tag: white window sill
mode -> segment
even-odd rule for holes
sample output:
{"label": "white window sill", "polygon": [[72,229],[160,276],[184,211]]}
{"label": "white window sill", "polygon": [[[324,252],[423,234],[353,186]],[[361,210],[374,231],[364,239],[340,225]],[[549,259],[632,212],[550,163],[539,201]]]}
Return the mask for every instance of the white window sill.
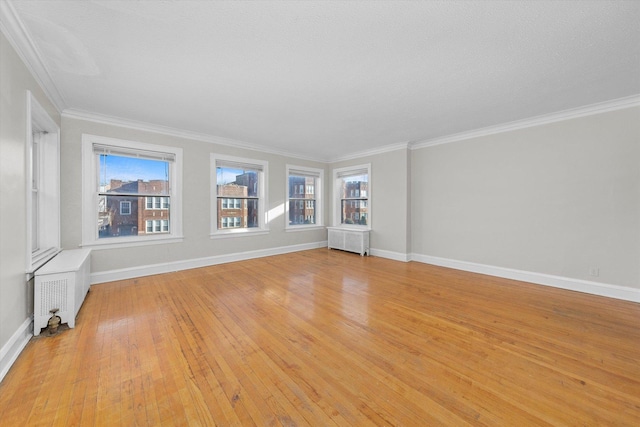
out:
{"label": "white window sill", "polygon": [[252,230],[244,228],[242,229],[237,229],[221,231],[218,231],[210,234],[210,239],[219,239],[228,238],[245,237],[269,234],[269,229],[262,229]]}
{"label": "white window sill", "polygon": [[296,226],[287,226],[285,229],[286,232],[299,232],[303,231],[320,230],[326,229],[327,228],[323,225],[300,225]]}
{"label": "white window sill", "polygon": [[331,226],[325,227],[328,229],[339,229],[344,230],[363,231],[371,231],[371,227],[369,226],[360,226],[352,224],[341,224],[343,225]]}
{"label": "white window sill", "polygon": [[52,248],[41,252],[33,256],[30,267],[26,273],[26,279],[27,281],[31,280],[34,276],[36,271],[62,251],[60,248]]}
{"label": "white window sill", "polygon": [[105,238],[104,240],[88,243],[84,243],[79,246],[83,247],[88,247],[96,250],[143,246],[174,243],[179,243],[184,240],[183,236],[159,237],[149,237],[127,238],[117,238],[119,237]]}

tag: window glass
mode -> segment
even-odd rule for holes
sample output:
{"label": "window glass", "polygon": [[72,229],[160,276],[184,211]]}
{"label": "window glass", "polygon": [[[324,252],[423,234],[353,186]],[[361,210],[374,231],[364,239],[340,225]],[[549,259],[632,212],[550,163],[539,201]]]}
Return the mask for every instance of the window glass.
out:
{"label": "window glass", "polygon": [[[242,169],[220,166],[216,168],[217,184],[217,197],[219,209],[218,222],[218,228],[256,228],[260,226],[258,213],[259,205],[259,198],[258,194],[259,182],[259,171],[247,169]],[[242,222],[240,218],[247,218]]]}
{"label": "window glass", "polygon": [[310,168],[306,168],[287,165],[287,172],[288,179],[287,186],[287,228],[304,228],[304,226],[309,226],[322,225],[322,217],[319,197],[321,193],[320,188],[324,171],[320,169]]}
{"label": "window glass", "polygon": [[230,235],[237,233],[258,232],[269,229],[266,217],[267,204],[265,187],[268,165],[265,161],[240,158],[211,154],[212,174],[212,195],[211,210],[212,214],[211,237]]}
{"label": "window glass", "polygon": [[335,182],[334,191],[337,208],[335,212],[334,223],[341,225],[349,225],[370,226],[370,203],[369,199],[370,189],[370,165],[362,165],[351,168],[342,168],[334,171]]}
{"label": "window glass", "polygon": [[[114,154],[101,153],[98,149],[97,155],[99,162],[98,221],[99,239],[127,236],[136,236],[140,234],[169,232],[169,226],[163,231],[159,220],[151,219],[161,215],[167,223],[170,221],[170,212],[168,208],[170,195],[169,184],[170,162],[166,160],[139,158]],[[149,221],[154,221],[153,226],[149,227]],[[164,196],[152,196],[156,194]]]}

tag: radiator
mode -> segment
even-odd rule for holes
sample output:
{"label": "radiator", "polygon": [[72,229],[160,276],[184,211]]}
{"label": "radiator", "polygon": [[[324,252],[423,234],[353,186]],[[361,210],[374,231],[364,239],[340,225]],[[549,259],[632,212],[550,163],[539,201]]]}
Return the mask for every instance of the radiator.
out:
{"label": "radiator", "polygon": [[34,303],[34,336],[39,335],[42,328],[47,327],[51,309],[58,308],[57,314],[61,319],[61,323],[67,323],[70,328],[75,327],[75,319],[89,289],[90,283],[90,249],[76,249],[63,251],[35,272]]}
{"label": "radiator", "polygon": [[328,227],[328,247],[330,248],[359,253],[362,257],[366,254],[369,255],[369,230],[350,229],[339,227]]}

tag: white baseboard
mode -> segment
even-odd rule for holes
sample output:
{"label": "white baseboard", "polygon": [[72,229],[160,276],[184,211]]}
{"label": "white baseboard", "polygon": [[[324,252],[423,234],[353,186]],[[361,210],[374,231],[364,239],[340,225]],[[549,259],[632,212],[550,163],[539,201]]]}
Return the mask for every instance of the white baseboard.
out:
{"label": "white baseboard", "polygon": [[[403,262],[414,261],[477,273],[484,274],[586,293],[635,302],[640,302],[640,289],[545,274],[450,259],[418,254],[408,254],[371,248],[371,255]],[[281,254],[326,247],[326,241],[280,247],[187,260],[93,273],[91,275],[91,284],[95,284],[184,270]]]}
{"label": "white baseboard", "polygon": [[7,342],[0,350],[0,382],[3,379],[19,355],[32,337],[32,333],[33,319],[30,317],[24,321]]}
{"label": "white baseboard", "polygon": [[456,269],[466,271],[533,283],[548,286],[618,299],[636,302],[640,302],[640,289],[583,280],[565,277],[518,270],[463,261],[418,254],[411,254],[411,260],[424,263]]}
{"label": "white baseboard", "polygon": [[396,252],[378,249],[370,248],[370,255],[389,259],[399,261],[406,262],[410,261],[410,254]]}
{"label": "white baseboard", "polygon": [[123,280],[145,276],[198,268],[220,264],[276,255],[326,247],[327,247],[327,241],[309,243],[236,253],[215,256],[150,265],[114,270],[91,273],[91,284],[95,284],[119,280]]}

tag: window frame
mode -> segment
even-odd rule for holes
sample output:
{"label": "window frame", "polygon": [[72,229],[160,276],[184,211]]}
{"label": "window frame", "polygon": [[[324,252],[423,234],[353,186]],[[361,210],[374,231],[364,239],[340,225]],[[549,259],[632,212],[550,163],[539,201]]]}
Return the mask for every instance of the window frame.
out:
{"label": "window frame", "polygon": [[[324,202],[323,198],[324,174],[324,169],[286,164],[285,185],[285,212],[284,216],[285,226],[285,231],[303,231],[324,228]],[[315,216],[315,224],[290,224],[290,205],[291,199],[301,201],[303,210],[309,201],[315,201],[315,206],[314,210]],[[306,176],[315,178],[316,181],[313,193],[307,193],[307,184],[301,184],[302,188],[302,193],[299,192],[300,188],[295,185],[291,189],[290,176]],[[293,195],[301,195],[304,197],[289,197],[293,188]],[[313,194],[313,199],[307,199],[306,194]],[[303,214],[303,220],[305,219]]]}
{"label": "window frame", "polygon": [[[182,226],[182,172],[183,152],[181,148],[86,134],[82,134],[82,163],[83,173],[82,188],[82,215],[83,219],[82,232],[82,246],[103,249],[171,243],[183,241]],[[171,223],[169,233],[156,233],[154,224],[154,232],[147,234],[145,221],[144,233],[136,236],[125,236],[99,239],[98,228],[99,159],[94,150],[94,145],[106,146],[111,147],[116,151],[121,150],[133,153],[137,151],[141,154],[148,153],[172,155],[174,159],[169,165],[169,218]],[[142,195],[143,201],[146,207],[147,200],[146,196]]]}
{"label": "window frame", "polygon": [[[26,216],[27,220],[26,235],[26,272],[28,281],[34,272],[61,251],[60,242],[60,128],[36,99],[31,92],[26,90],[26,142],[25,148],[26,192]],[[38,196],[34,206],[34,189]]]}
{"label": "window frame", "polygon": [[[210,183],[211,187],[210,192],[210,238],[226,238],[266,234],[269,232],[268,203],[268,161],[262,160],[211,153],[210,158],[210,172],[211,176]],[[258,227],[244,228],[227,227],[218,229],[217,201],[218,197],[217,192],[217,167],[241,168],[255,170],[258,174],[257,198],[258,202]],[[227,199],[232,200],[238,197],[225,197]]]}
{"label": "window frame", "polygon": [[[337,227],[366,230],[371,230],[372,224],[372,184],[371,163],[338,168],[333,169],[332,173],[333,179],[333,192],[332,196],[333,208],[333,217],[332,219],[333,227]],[[361,175],[367,173],[367,197],[360,196],[352,198],[348,197],[343,200],[359,200],[366,199],[367,203],[367,225],[355,224],[345,224],[341,222],[341,210],[343,198],[341,196],[341,183],[344,177]]]}

